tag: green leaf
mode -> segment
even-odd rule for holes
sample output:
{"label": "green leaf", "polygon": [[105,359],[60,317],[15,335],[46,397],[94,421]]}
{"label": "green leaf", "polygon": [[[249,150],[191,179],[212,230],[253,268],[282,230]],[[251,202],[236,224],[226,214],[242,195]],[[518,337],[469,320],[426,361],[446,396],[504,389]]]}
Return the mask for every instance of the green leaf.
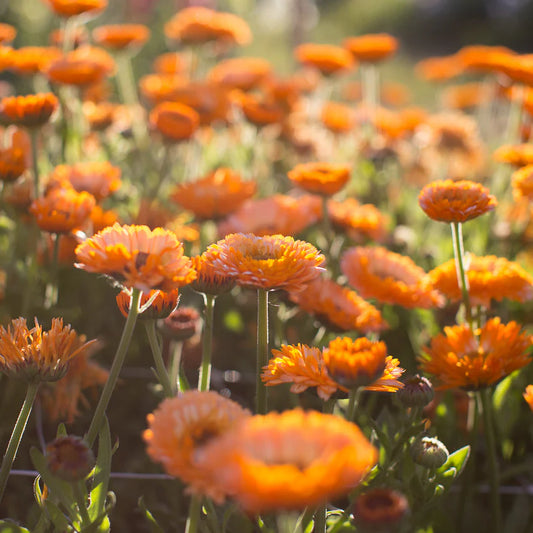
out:
{"label": "green leaf", "polygon": [[24,528],[9,520],[0,520],[0,533],[30,533],[29,529]]}
{"label": "green leaf", "polygon": [[448,460],[436,471],[437,475],[442,474],[448,470],[453,466],[457,471],[456,476],[459,476],[462,472],[466,464],[470,454],[471,449],[472,448],[468,445],[461,448],[450,454]]}
{"label": "green leaf", "polygon": [[142,495],[138,500],[138,505],[143,513],[148,522],[151,533],[164,533],[163,529],[159,525],[155,519],[152,514],[147,508],[144,502],[144,498]]}
{"label": "green leaf", "polygon": [[62,436],[67,436],[67,432],[66,427],[64,423],[60,423],[58,426],[56,434],[56,438]]}
{"label": "green leaf", "polygon": [[45,504],[45,508],[50,520],[54,525],[54,531],[72,531],[70,524],[63,512],[59,508],[56,504],[51,501],[47,500]]}
{"label": "green leaf", "polygon": [[111,438],[108,420],[104,417],[104,422],[100,430],[98,444],[98,453],[92,484],[92,489],[90,492],[90,499],[91,503],[88,510],[91,520],[95,521],[105,510],[109,480],[111,471],[111,463],[112,453]]}

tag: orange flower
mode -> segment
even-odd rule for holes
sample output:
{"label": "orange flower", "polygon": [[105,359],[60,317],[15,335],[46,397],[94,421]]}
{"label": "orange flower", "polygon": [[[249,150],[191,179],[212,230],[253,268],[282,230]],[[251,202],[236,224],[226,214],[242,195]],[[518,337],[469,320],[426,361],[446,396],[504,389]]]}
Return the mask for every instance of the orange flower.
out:
{"label": "orange flower", "polygon": [[420,206],[428,216],[434,220],[452,223],[462,223],[484,214],[494,209],[497,204],[496,198],[490,194],[488,189],[477,183],[466,180],[459,181],[445,180],[437,180],[425,186],[420,193],[418,200]]}
{"label": "orange flower", "polygon": [[126,48],[139,48],[149,40],[151,32],[149,28],[141,24],[118,24],[114,25],[106,25],[95,28],[92,33],[94,41],[98,44],[116,50],[122,50]]}
{"label": "orange flower", "polygon": [[[88,39],[88,33],[86,27],[81,25],[75,27],[74,31],[70,34],[69,38],[71,42],[71,46],[75,48],[87,43]],[[49,42],[55,47],[63,48],[65,41],[65,32],[61,27],[50,32],[49,38]]]}
{"label": "orange flower", "polygon": [[118,221],[118,216],[114,211],[110,210],[103,210],[100,205],[95,205],[90,214],[90,218],[93,228],[94,233],[98,232],[109,226],[111,226]]}
{"label": "orange flower", "polygon": [[533,200],[533,164],[529,164],[513,172],[512,179],[513,195],[516,201],[518,201],[522,198],[526,198],[529,202]]}
{"label": "orange flower", "polygon": [[189,44],[196,44],[214,41],[229,45],[246,45],[252,40],[252,35],[249,27],[243,19],[233,14],[220,12],[204,7],[189,7],[180,10],[172,19],[165,24],[164,31],[166,36],[170,39],[177,40]]}
{"label": "orange flower", "polygon": [[488,103],[490,99],[490,92],[488,91],[486,86],[478,82],[473,82],[460,85],[447,87],[442,94],[442,99],[444,106],[453,109],[464,110],[473,109],[481,104]]}
{"label": "orange flower", "polygon": [[260,236],[277,234],[290,235],[294,236],[319,220],[321,216],[321,201],[317,196],[309,195],[298,197],[277,194],[270,197],[257,200],[249,200],[238,210],[224,221],[219,224],[218,231],[220,235],[226,235],[230,233],[253,233]]}
{"label": "orange flower", "polygon": [[39,93],[32,95],[3,98],[0,102],[0,120],[5,123],[28,127],[39,127],[47,123],[58,106],[58,99],[51,93]]}
{"label": "orange flower", "polygon": [[175,52],[167,52],[156,57],[153,63],[153,68],[156,73],[164,75],[172,75],[183,74],[186,70],[187,66],[186,61],[183,56]]}
{"label": "orange flower", "polygon": [[197,278],[190,285],[192,289],[200,293],[216,296],[229,291],[235,286],[235,280],[233,276],[227,275],[222,275],[216,270],[211,261],[205,254],[197,256],[191,258],[192,264],[197,274]]}
{"label": "orange flower", "polygon": [[389,219],[379,211],[378,208],[371,204],[361,204],[354,198],[348,198],[342,201],[329,200],[327,204],[328,211],[332,224],[338,228],[347,231],[349,237],[355,241],[359,242],[364,239],[371,239],[375,241],[383,241],[386,236],[386,227]]}
{"label": "orange flower", "polygon": [[533,385],[528,385],[525,390],[523,396],[532,411],[533,411]]}
{"label": "orange flower", "polygon": [[373,63],[381,61],[389,57],[395,53],[398,47],[398,40],[391,35],[384,33],[379,34],[369,34],[348,38],[344,40],[343,45],[355,58],[362,62],[368,62]]}
{"label": "orange flower", "polygon": [[147,446],[147,452],[151,459],[162,464],[166,472],[189,484],[189,490],[208,495],[216,500],[222,499],[226,491],[214,485],[212,472],[198,464],[197,458],[202,449],[212,440],[216,440],[226,432],[234,431],[236,426],[249,416],[249,412],[241,407],[237,403],[214,392],[187,391],[174,398],[164,400],[154,412],[147,417],[149,428],[142,434]]}
{"label": "orange flower", "polygon": [[79,15],[90,12],[95,12],[104,10],[108,4],[108,0],[45,0],[56,14],[62,17],[70,17]]}
{"label": "orange flower", "polygon": [[208,81],[224,86],[231,89],[239,89],[246,91],[257,87],[263,81],[271,75],[272,68],[269,61],[263,58],[249,57],[240,57],[223,60],[212,68],[208,75]]}
{"label": "orange flower", "polygon": [[273,349],[272,353],[274,357],[270,359],[268,365],[264,367],[261,378],[267,387],[285,383],[292,383],[290,391],[296,394],[303,392],[310,387],[316,387],[318,396],[326,402],[338,389],[338,385],[329,375],[322,356],[322,351],[318,348],[300,344],[296,345],[282,345],[280,350]]}
{"label": "orange flower", "polygon": [[353,56],[343,48],[333,45],[325,44],[305,43],[296,47],[294,54],[297,60],[303,65],[313,67],[320,71],[325,76],[342,73],[352,69],[356,66]]}
{"label": "orange flower", "polygon": [[442,305],[443,297],[433,288],[424,271],[409,258],[380,247],[356,247],[347,250],[343,255],[341,261],[341,269],[350,284],[357,289],[363,298],[374,298],[381,302],[398,305],[408,308],[431,308]]}
{"label": "orange flower", "polygon": [[415,71],[417,75],[430,82],[444,82],[459,76],[464,70],[462,63],[458,61],[456,55],[440,57],[431,57],[418,62],[415,66]]}
{"label": "orange flower", "polygon": [[321,112],[321,121],[331,132],[340,134],[349,132],[355,127],[355,116],[353,110],[348,106],[337,102],[327,101],[323,106]]}
{"label": "orange flower", "polygon": [[155,107],[150,113],[149,118],[151,126],[158,131],[170,142],[177,142],[191,138],[199,126],[199,115],[195,110],[183,104],[172,102],[163,102]]}
{"label": "orange flower", "polygon": [[49,179],[49,183],[52,187],[61,184],[67,183],[79,192],[86,191],[94,196],[98,202],[107,197],[118,189],[121,184],[120,176],[121,172],[120,168],[112,165],[107,161],[78,162],[73,165],[58,165],[53,171]]}
{"label": "orange flower", "polygon": [[172,74],[163,73],[161,74],[149,74],[140,78],[139,82],[139,86],[142,96],[152,103],[156,103],[173,100],[175,92],[184,86],[187,82],[186,78]]}
{"label": "orange flower", "polygon": [[508,163],[517,167],[521,167],[526,165],[533,164],[533,145],[526,143],[527,144],[511,145],[505,145],[498,148],[493,154],[493,159],[498,162],[504,163]]}
{"label": "orange flower", "polygon": [[256,183],[249,180],[245,181],[241,179],[240,175],[228,168],[219,168],[200,179],[179,185],[172,194],[172,199],[184,208],[193,212],[198,219],[216,219],[227,215],[233,212],[256,192]]}
{"label": "orange flower", "polygon": [[445,389],[459,387],[469,390],[475,390],[493,385],[514,371],[526,366],[530,361],[528,350],[533,342],[532,336],[520,332],[520,325],[515,322],[501,323],[500,318],[496,317],[487,321],[483,328],[473,331],[467,324],[444,328],[444,333],[435,337],[419,358],[422,370],[436,377],[441,383],[440,388]]}
{"label": "orange flower", "polygon": [[381,90],[380,99],[383,103],[385,105],[393,107],[400,107],[406,105],[412,101],[412,94],[409,88],[404,84],[397,82],[387,82],[382,85]]}
{"label": "orange flower", "polygon": [[32,46],[27,46],[12,51],[11,55],[9,68],[19,75],[32,75],[44,71],[49,63],[61,57],[62,54],[60,49],[54,47]]}
{"label": "orange flower", "polygon": [[33,199],[33,180],[28,175],[24,175],[15,181],[7,185],[4,185],[3,198],[4,202],[22,211],[27,212],[27,210],[31,204]]}
{"label": "orange flower", "polygon": [[[481,305],[489,309],[492,299],[500,301],[504,298],[516,301],[524,302],[533,298],[533,277],[517,264],[502,257],[490,256],[476,256],[469,253],[466,260],[466,273],[469,289],[469,295],[472,305]],[[458,284],[455,260],[451,259],[429,272],[428,276],[434,287],[452,301],[459,301],[463,298]]]}
{"label": "orange flower", "polygon": [[27,168],[25,151],[21,148],[15,147],[8,147],[10,148],[0,149],[0,181],[8,182],[16,180]]}
{"label": "orange flower", "polygon": [[[142,294],[141,298],[140,307],[146,305],[149,300],[153,298],[149,308],[144,311],[138,318],[150,320],[167,318],[177,307],[180,298],[178,289],[174,289],[168,292],[158,290],[152,290]],[[127,290],[122,290],[116,297],[117,306],[122,315],[127,318],[129,314],[131,301],[131,293]]]}
{"label": "orange flower", "polygon": [[315,162],[297,165],[293,170],[288,172],[288,176],[293,184],[311,193],[316,193],[326,196],[330,196],[340,191],[346,185],[350,178],[351,168],[345,165],[340,165],[323,162]]}
{"label": "orange flower", "polygon": [[499,72],[509,59],[517,54],[510,49],[505,47],[499,46],[471,45],[461,48],[456,55],[457,61],[462,65],[465,70],[477,72]]}
{"label": "orange flower", "polygon": [[269,290],[281,289],[290,290],[296,292],[305,288],[314,278],[318,277],[323,269],[324,256],[320,254],[316,248],[307,242],[295,240],[291,237],[278,235],[260,237],[252,234],[231,234],[214,244],[209,246],[205,253],[206,257],[213,265],[220,275],[236,276],[236,284],[249,288]]}
{"label": "orange flower", "polygon": [[327,327],[334,330],[347,331],[354,330],[366,333],[380,331],[386,328],[387,324],[377,309],[369,303],[362,299],[357,293],[339,285],[331,280],[321,277],[311,282],[304,291],[295,294],[289,293],[289,299],[303,310],[314,315]]}
{"label": "orange flower", "polygon": [[234,92],[233,96],[234,102],[239,106],[247,120],[259,127],[268,125],[281,123],[285,116],[284,109],[276,102],[261,95],[255,94],[241,93],[237,95]]}
{"label": "orange flower", "polygon": [[85,336],[79,336],[69,325],[63,326],[63,318],[53,318],[51,329],[45,333],[35,318],[35,327],[28,329],[25,318],[19,318],[11,321],[6,330],[2,325],[0,329],[0,370],[8,375],[31,382],[46,381],[55,381],[64,376],[67,370],[69,361],[81,354],[95,341],[86,342]]}
{"label": "orange flower", "polygon": [[298,409],[281,413],[270,413],[264,416],[247,417],[236,429],[209,443],[198,455],[198,465],[212,473],[212,478],[221,490],[234,497],[247,514],[256,514],[275,510],[312,508],[330,499],[348,492],[360,483],[378,459],[378,452],[369,442],[357,426],[336,416],[312,411],[307,412]]}
{"label": "orange flower", "polygon": [[409,506],[407,498],[402,494],[389,488],[380,488],[376,489],[372,489],[358,496],[354,506],[354,511],[355,521],[358,526],[379,531],[380,529],[393,530],[400,524],[409,511]]}
{"label": "orange flower", "polygon": [[118,107],[119,105],[108,102],[95,103],[91,101],[83,102],[83,113],[91,129],[95,131],[102,131],[108,128],[114,122]]}
{"label": "orange flower", "polygon": [[90,194],[86,192],[79,193],[70,187],[62,187],[60,188],[54,188],[43,197],[34,200],[30,208],[30,212],[36,217],[36,222],[41,229],[52,233],[68,233],[82,225],[88,219],[95,204],[95,198]]}
{"label": "orange flower", "polygon": [[168,292],[193,281],[196,276],[189,259],[183,255],[183,246],[170,231],[159,228],[152,231],[146,226],[122,226],[117,223],[88,239],[77,247],[76,252],[77,260],[76,267],[90,272],[104,274],[112,278],[122,287],[140,289],[143,293],[155,288]]}
{"label": "orange flower", "polygon": [[8,24],[4,23],[0,23],[0,44],[5,45],[6,43],[10,43],[14,40],[17,33],[16,28]]}

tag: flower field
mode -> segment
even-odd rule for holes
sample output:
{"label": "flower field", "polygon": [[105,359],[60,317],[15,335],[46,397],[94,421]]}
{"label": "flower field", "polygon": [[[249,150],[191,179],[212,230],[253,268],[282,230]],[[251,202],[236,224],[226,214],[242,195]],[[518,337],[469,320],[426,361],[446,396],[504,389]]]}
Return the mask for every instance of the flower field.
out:
{"label": "flower field", "polygon": [[[533,371],[530,365],[533,339],[533,57],[501,46],[472,43],[446,55],[414,59],[402,49],[402,39],[384,32],[339,35],[334,43],[304,37],[296,19],[282,59],[277,42],[259,54],[253,39],[269,42],[249,13],[191,2],[80,0],[34,0],[30,10],[8,5],[0,29],[0,454],[0,532],[368,533],[533,532]],[[402,82],[392,74],[401,62]]]}

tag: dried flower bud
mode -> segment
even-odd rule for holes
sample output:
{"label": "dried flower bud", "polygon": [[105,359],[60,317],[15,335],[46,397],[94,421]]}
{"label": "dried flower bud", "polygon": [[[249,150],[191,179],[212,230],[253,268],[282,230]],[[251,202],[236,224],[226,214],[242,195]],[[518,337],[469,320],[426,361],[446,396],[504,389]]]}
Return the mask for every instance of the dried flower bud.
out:
{"label": "dried flower bud", "polygon": [[90,473],[95,464],[95,460],[93,452],[84,441],[80,437],[72,436],[60,436],[47,445],[46,451],[47,465],[51,473],[63,480],[69,482],[74,482],[82,480]]}
{"label": "dried flower bud", "polygon": [[428,379],[417,374],[417,375],[408,377],[404,381],[404,387],[397,392],[397,397],[404,406],[409,407],[423,407],[430,403],[434,397],[434,390],[432,384]]}
{"label": "dried flower bud", "polygon": [[410,449],[411,455],[415,463],[416,463],[430,469],[436,469],[442,466],[448,459],[449,453],[445,445],[439,440],[435,438],[423,437],[414,441]]}
{"label": "dried flower bud", "polygon": [[359,496],[355,503],[353,511],[358,532],[360,528],[363,533],[367,531],[375,533],[382,531],[383,532],[391,533],[396,530],[395,526],[399,526],[409,511],[408,501],[404,495],[394,490],[387,488],[377,488],[369,491]]}

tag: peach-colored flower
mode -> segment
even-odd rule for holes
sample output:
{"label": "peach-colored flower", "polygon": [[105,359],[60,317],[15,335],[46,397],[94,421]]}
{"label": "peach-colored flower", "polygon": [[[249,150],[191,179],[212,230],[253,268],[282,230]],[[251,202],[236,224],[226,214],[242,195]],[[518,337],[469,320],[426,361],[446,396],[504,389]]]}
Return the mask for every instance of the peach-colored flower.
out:
{"label": "peach-colored flower", "polygon": [[533,163],[520,168],[513,172],[512,177],[513,196],[517,201],[525,197],[529,202],[533,201]]}
{"label": "peach-colored flower", "polygon": [[77,16],[85,13],[102,11],[108,6],[108,0],[44,0],[56,14],[62,17],[68,17]]}
{"label": "peach-colored flower", "polygon": [[[152,300],[149,308],[144,311],[138,318],[143,319],[150,320],[167,318],[177,307],[179,302],[180,297],[178,288],[167,292],[159,290],[152,290],[148,292],[144,292],[141,297],[140,306],[141,307],[147,304],[149,300]],[[116,297],[117,306],[122,315],[127,318],[130,312],[131,298],[131,293],[127,290],[122,290]]]}
{"label": "peach-colored flower", "polygon": [[240,57],[223,60],[212,68],[208,75],[208,81],[224,86],[231,89],[239,89],[245,91],[255,88],[263,81],[270,76],[272,69],[270,62],[263,58],[249,57]]}
{"label": "peach-colored flower", "polygon": [[295,57],[301,64],[315,68],[320,71],[323,75],[330,75],[342,73],[351,70],[356,66],[356,62],[351,54],[343,48],[338,46],[326,44],[305,43],[297,46],[294,52]]}
{"label": "peach-colored flower", "polygon": [[128,48],[138,48],[147,42],[150,37],[151,32],[147,26],[140,24],[118,24],[101,26],[94,29],[92,33],[94,41],[98,44],[116,50],[120,50]]}
{"label": "peach-colored flower", "polygon": [[0,23],[0,45],[4,45],[7,43],[11,43],[14,39],[17,33],[16,28],[9,24],[4,23]]}
{"label": "peach-colored flower", "polygon": [[58,99],[51,93],[39,93],[31,95],[12,97],[5,97],[0,102],[0,121],[9,124],[28,127],[39,127],[47,123],[54,112],[58,107]]}
{"label": "peach-colored flower", "polygon": [[197,275],[196,279],[190,285],[193,290],[202,293],[215,296],[230,291],[235,285],[235,280],[234,276],[222,274],[212,265],[212,258],[207,257],[205,253],[201,255],[192,257],[191,260]]}
{"label": "peach-colored flower", "polygon": [[362,62],[369,62],[373,63],[381,61],[393,55],[396,51],[398,47],[398,40],[389,34],[383,33],[377,34],[367,34],[356,37],[351,37],[344,40],[343,45],[358,60]]}
{"label": "peach-colored flower", "polygon": [[320,194],[326,196],[330,196],[340,191],[346,185],[350,178],[351,170],[350,166],[334,164],[323,162],[313,162],[298,165],[288,172],[288,176],[293,184],[311,193]]}
{"label": "peach-colored flower", "polygon": [[183,104],[172,102],[163,102],[155,107],[150,113],[149,119],[152,127],[161,133],[168,141],[177,142],[191,138],[199,126],[199,116],[197,112],[190,107]]}
{"label": "peach-colored flower", "polygon": [[533,164],[533,145],[528,143],[515,145],[504,145],[498,148],[493,154],[493,159],[498,162],[511,164],[517,167]]}

